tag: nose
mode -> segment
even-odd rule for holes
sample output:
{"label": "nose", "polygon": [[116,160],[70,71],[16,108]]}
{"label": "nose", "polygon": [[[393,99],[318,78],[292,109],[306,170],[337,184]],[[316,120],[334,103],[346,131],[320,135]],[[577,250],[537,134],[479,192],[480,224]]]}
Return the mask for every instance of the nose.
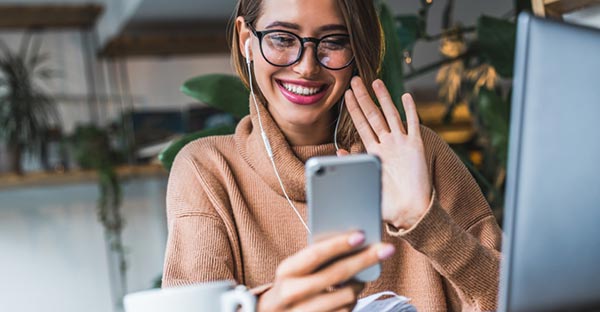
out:
{"label": "nose", "polygon": [[297,73],[303,77],[311,77],[317,74],[321,69],[321,67],[317,60],[316,53],[315,44],[311,42],[307,42],[304,46],[304,50],[302,55],[298,62],[293,65],[293,70]]}

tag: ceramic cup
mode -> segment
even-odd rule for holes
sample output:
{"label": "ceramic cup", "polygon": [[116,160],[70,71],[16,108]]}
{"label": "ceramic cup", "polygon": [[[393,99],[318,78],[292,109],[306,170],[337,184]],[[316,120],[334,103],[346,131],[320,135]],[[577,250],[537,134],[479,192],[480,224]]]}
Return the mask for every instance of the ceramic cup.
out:
{"label": "ceramic cup", "polygon": [[234,287],[233,281],[218,281],[187,286],[143,291],[126,295],[124,299],[125,312],[194,312],[209,311],[236,312],[241,307],[239,311],[250,312],[255,312],[256,298],[243,286]]}

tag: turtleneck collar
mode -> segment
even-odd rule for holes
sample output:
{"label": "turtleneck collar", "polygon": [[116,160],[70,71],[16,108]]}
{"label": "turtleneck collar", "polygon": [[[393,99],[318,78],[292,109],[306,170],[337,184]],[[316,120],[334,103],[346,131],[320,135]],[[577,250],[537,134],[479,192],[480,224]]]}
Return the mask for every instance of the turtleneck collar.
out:
{"label": "turtleneck collar", "polygon": [[[305,177],[304,166],[307,159],[316,156],[335,155],[336,151],[333,143],[302,146],[291,146],[267,109],[262,103],[258,103],[263,128],[269,140],[277,169],[290,199],[301,202],[305,202]],[[237,150],[243,158],[250,166],[269,186],[272,190],[284,196],[267,153],[261,135],[257,111],[250,98],[250,115],[243,118],[237,126],[234,137]],[[350,153],[359,153],[365,151],[361,143],[355,143],[350,149]]]}

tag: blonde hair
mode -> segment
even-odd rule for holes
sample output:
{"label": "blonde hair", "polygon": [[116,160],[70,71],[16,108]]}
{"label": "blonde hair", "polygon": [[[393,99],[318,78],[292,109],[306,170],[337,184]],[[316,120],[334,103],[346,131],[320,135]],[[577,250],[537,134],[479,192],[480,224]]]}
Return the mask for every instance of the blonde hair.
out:
{"label": "blonde hair", "polygon": [[[361,0],[337,0],[338,5],[349,33],[351,44],[354,54],[354,65],[359,75],[365,82],[370,93],[374,95],[370,83],[378,77],[383,59],[385,43],[382,29],[373,1]],[[254,24],[261,14],[262,0],[239,0],[235,8],[229,27],[229,41],[231,49],[232,64],[244,85],[249,88],[248,71],[245,59],[239,47],[239,32],[235,25],[236,18],[242,16],[246,23]],[[348,112],[345,108],[341,115],[338,133],[338,139],[343,148],[348,148],[360,139]],[[265,98],[255,84],[254,89],[258,91],[258,95],[263,102]]]}

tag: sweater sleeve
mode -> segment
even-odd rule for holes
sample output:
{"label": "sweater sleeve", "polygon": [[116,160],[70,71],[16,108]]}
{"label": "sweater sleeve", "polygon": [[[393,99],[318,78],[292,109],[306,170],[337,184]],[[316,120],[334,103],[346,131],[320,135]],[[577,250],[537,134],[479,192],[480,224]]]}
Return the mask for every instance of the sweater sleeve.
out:
{"label": "sweater sleeve", "polygon": [[217,280],[235,280],[234,252],[230,242],[230,232],[215,206],[216,197],[212,193],[211,187],[214,183],[208,173],[196,159],[189,148],[184,148],[177,156],[171,170],[168,183],[166,204],[167,208],[168,234],[163,275],[163,287],[170,287]]}
{"label": "sweater sleeve", "polygon": [[387,228],[388,234],[403,238],[415,249],[428,257],[436,270],[444,277],[445,281],[452,289],[447,290],[448,303],[463,310],[496,310],[499,277],[501,232],[489,206],[475,181],[462,162],[446,143],[429,129],[424,128],[423,137],[427,153],[434,190],[428,210],[413,227],[405,231],[399,231],[389,224]]}

